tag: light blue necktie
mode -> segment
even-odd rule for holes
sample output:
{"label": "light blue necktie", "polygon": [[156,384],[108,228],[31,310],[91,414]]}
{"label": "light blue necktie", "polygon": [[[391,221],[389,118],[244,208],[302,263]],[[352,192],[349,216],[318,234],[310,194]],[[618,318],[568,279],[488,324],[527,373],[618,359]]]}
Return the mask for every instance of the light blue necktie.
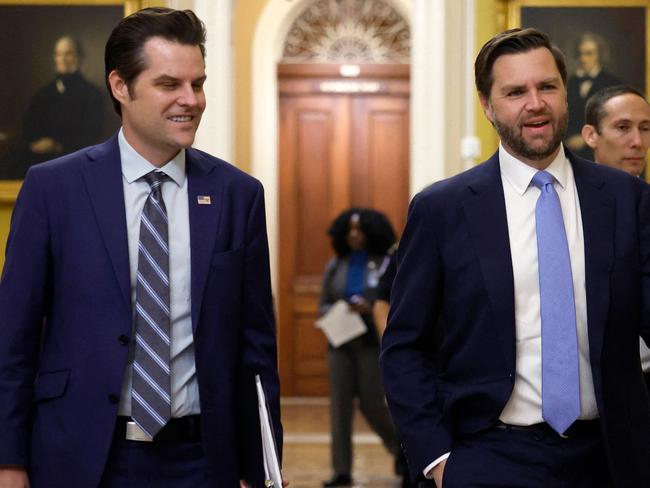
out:
{"label": "light blue necktie", "polygon": [[575,307],[570,257],[559,198],[553,186],[554,177],[546,171],[538,171],[531,181],[541,192],[536,205],[536,227],[541,308],[542,340],[542,411],[544,420],[559,434],[563,434],[578,417],[580,413],[579,373]]}

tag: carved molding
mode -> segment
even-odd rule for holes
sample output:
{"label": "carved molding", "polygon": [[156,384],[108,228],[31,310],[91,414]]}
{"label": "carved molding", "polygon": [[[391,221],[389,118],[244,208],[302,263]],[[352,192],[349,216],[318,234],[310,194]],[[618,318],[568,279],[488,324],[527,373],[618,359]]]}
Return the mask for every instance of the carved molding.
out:
{"label": "carved molding", "polygon": [[408,64],[410,59],[410,29],[408,23],[400,13],[385,0],[316,0],[298,17],[291,27],[285,43],[282,63],[398,63]]}

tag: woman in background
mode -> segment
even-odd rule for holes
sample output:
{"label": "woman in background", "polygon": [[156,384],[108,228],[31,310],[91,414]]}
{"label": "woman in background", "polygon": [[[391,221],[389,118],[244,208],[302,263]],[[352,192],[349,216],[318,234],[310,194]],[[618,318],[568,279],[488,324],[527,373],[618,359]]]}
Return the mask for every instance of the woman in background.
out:
{"label": "woman in background", "polygon": [[387,252],[396,240],[395,234],[386,216],[378,211],[362,208],[352,208],[345,211],[334,220],[328,232],[336,255],[328,262],[324,275],[319,310],[322,316],[339,300],[345,300],[353,311],[359,313],[368,329],[364,334],[336,348],[328,346],[328,361],[330,370],[332,455],[334,476],[324,483],[324,487],[352,486],[351,470],[352,464],[352,426],[354,399],[358,396],[360,409],[370,426],[381,438],[386,448],[397,458],[400,452],[399,444],[393,423],[386,405],[378,367],[379,341],[372,315],[372,305],[375,299],[379,279],[387,262]]}

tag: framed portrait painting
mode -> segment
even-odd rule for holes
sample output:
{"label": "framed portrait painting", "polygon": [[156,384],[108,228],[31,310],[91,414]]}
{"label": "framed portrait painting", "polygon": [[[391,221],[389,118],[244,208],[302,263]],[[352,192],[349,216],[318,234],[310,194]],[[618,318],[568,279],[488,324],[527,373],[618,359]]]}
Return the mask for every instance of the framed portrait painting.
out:
{"label": "framed portrait painting", "polygon": [[548,34],[554,44],[562,50],[566,58],[568,75],[567,90],[569,109],[569,125],[564,144],[578,154],[592,160],[593,154],[583,141],[580,133],[584,120],[584,108],[587,99],[600,89],[619,84],[629,85],[643,93],[648,93],[650,79],[649,74],[647,44],[649,37],[649,0],[508,0],[507,5],[507,27],[535,27]]}
{"label": "framed portrait painting", "polygon": [[102,141],[119,127],[119,119],[114,112],[104,81],[104,46],[111,31],[123,17],[141,8],[145,2],[125,0],[46,0],[24,1],[0,0],[0,78],[0,97],[3,109],[0,118],[0,201],[14,201],[22,179],[30,166]]}

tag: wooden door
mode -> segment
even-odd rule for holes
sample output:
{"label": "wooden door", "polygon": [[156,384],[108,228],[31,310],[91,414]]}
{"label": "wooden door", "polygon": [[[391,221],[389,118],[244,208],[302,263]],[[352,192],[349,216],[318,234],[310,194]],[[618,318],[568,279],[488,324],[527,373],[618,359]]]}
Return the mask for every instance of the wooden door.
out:
{"label": "wooden door", "polygon": [[389,218],[396,231],[400,233],[405,221],[407,204],[409,196],[409,102],[407,97],[387,96],[358,96],[351,99],[352,131],[350,150],[350,163],[351,183],[355,189],[350,196],[350,205],[370,207],[384,212]]}
{"label": "wooden door", "polygon": [[279,297],[278,310],[280,365],[283,394],[304,396],[327,395],[328,389],[325,336],[315,326],[322,275],[326,262],[332,255],[327,229],[334,218],[342,211],[351,206],[373,207],[386,213],[399,233],[404,223],[408,201],[409,162],[408,153],[409,128],[408,67],[365,67],[361,77],[351,80],[337,77],[338,67],[318,65],[307,66],[280,65],[280,194]]}

